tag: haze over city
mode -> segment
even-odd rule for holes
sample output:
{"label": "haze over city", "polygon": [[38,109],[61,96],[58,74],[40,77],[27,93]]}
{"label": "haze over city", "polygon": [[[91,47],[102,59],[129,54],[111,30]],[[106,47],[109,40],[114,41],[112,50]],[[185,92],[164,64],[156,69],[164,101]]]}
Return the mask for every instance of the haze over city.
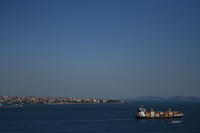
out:
{"label": "haze over city", "polygon": [[199,96],[200,92],[200,14],[200,1],[196,0],[100,0],[62,0],[58,1],[54,0],[19,0],[15,1],[3,0],[0,3],[0,95],[35,96],[55,96],[78,97],[122,98],[129,98],[141,96],[156,96],[167,97],[180,95],[187,96]]}

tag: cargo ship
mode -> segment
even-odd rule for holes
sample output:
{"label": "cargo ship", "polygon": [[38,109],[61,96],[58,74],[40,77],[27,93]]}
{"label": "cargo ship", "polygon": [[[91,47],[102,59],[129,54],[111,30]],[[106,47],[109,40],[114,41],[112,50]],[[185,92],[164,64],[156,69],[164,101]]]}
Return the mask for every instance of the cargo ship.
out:
{"label": "cargo ship", "polygon": [[172,111],[170,107],[167,111],[162,112],[164,111],[156,111],[152,108],[149,110],[145,110],[147,109],[142,106],[138,108],[138,112],[136,112],[136,114],[135,118],[138,119],[166,119],[175,118],[179,118],[184,117],[184,113],[180,111]]}

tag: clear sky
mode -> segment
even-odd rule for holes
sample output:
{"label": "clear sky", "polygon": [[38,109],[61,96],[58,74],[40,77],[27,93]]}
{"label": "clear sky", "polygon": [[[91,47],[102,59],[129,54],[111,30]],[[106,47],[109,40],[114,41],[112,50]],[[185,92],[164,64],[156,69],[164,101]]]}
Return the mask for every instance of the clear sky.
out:
{"label": "clear sky", "polygon": [[200,96],[200,0],[53,0],[0,0],[0,95],[52,96],[89,97],[122,98],[128,98],[140,96],[173,96],[177,95],[194,96]]}

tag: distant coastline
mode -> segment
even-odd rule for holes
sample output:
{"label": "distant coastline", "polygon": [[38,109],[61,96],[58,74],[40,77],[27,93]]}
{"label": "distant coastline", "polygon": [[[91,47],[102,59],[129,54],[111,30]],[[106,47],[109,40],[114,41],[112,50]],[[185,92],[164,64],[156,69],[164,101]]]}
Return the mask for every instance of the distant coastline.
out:
{"label": "distant coastline", "polygon": [[14,105],[33,104],[49,104],[53,105],[70,104],[116,104],[121,103],[144,102],[200,102],[200,97],[184,96],[175,96],[166,98],[166,97],[147,96],[133,98],[124,100],[118,99],[109,99],[91,98],[84,98],[66,97],[45,97],[27,96],[0,96],[0,107],[4,106],[5,105],[10,105],[8,106]]}
{"label": "distant coastline", "polygon": [[124,101],[117,99],[108,99],[90,98],[83,98],[65,97],[43,97],[25,96],[0,96],[0,103],[3,104],[53,104],[51,105],[59,104],[100,104],[117,103],[121,103]]}
{"label": "distant coastline", "polygon": [[153,101],[158,102],[200,102],[200,97],[188,96],[179,96],[165,97],[149,96],[144,96],[142,97],[138,97],[130,99],[127,101],[132,102],[144,101],[155,102]]}

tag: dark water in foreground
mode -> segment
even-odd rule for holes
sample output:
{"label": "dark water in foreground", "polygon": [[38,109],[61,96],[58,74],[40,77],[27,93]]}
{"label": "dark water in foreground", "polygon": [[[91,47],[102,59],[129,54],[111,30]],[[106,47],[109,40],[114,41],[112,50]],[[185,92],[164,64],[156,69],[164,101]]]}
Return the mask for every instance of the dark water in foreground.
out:
{"label": "dark water in foreground", "polygon": [[131,104],[80,104],[58,105],[27,105],[21,108],[0,108],[0,133],[135,133],[147,133],[145,132],[152,133],[200,133],[200,104],[198,103],[146,103],[147,105],[151,105],[156,108],[162,110],[166,110],[169,106],[173,109],[184,111],[185,117],[181,119],[178,119],[178,123],[172,123],[171,120],[138,120],[140,121],[134,119],[134,114],[137,108],[141,103],[133,103]]}

